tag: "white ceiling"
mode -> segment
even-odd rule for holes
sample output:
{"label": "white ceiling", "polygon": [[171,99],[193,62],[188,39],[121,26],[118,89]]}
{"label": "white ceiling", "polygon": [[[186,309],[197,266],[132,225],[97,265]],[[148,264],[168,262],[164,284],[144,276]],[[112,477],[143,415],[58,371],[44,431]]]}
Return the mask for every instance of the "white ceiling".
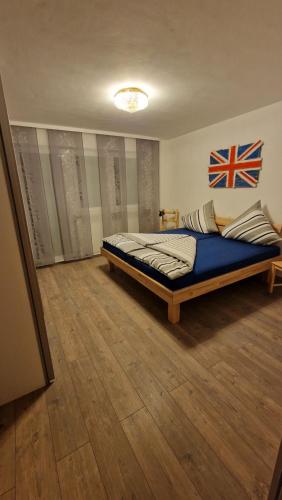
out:
{"label": "white ceiling", "polygon": [[[170,138],[277,101],[282,99],[282,0],[35,0],[2,0],[0,16],[0,68],[5,89],[9,114],[11,120],[104,130]],[[149,108],[133,115],[115,109],[112,102],[112,93],[126,83],[143,86],[151,96]]]}

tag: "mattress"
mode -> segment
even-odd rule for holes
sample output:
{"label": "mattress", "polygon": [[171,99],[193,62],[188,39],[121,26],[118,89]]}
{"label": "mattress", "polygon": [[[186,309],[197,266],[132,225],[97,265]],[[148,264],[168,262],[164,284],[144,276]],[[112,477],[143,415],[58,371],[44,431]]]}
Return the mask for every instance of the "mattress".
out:
{"label": "mattress", "polygon": [[192,272],[175,280],[171,280],[155,269],[127,254],[121,250],[103,241],[103,248],[104,248],[153,279],[162,284],[169,289],[174,291],[188,286],[250,265],[279,255],[280,251],[279,247],[275,246],[267,246],[255,245],[248,243],[224,238],[217,233],[205,234],[199,233],[182,228],[180,229],[163,231],[163,233],[174,233],[191,235],[195,237],[197,241],[197,250],[194,268]]}

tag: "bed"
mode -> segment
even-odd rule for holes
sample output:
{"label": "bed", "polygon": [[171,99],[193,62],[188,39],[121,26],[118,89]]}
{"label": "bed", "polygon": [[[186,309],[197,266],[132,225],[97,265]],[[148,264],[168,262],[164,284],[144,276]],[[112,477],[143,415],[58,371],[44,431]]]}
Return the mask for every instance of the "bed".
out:
{"label": "bed", "polygon": [[[259,273],[270,271],[272,261],[281,258],[279,246],[267,246],[255,245],[240,241],[223,238],[219,233],[213,233],[207,234],[199,233],[182,228],[163,232],[167,234],[172,233],[191,235],[197,240],[197,252],[193,271],[176,279],[172,280],[157,270],[127,254],[104,241],[100,252],[108,260],[111,272],[117,267],[124,271],[168,303],[168,318],[171,323],[177,323],[180,319],[180,304],[190,299]],[[220,228],[229,223],[229,219],[218,218],[217,223]],[[276,225],[275,229],[281,232],[281,226]]]}

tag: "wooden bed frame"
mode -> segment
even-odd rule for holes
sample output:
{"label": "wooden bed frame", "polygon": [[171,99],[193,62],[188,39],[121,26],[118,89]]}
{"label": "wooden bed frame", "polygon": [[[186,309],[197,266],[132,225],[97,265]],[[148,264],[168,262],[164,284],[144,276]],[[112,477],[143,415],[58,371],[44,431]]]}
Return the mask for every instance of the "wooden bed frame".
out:
{"label": "wooden bed frame", "polygon": [[[271,263],[275,260],[282,260],[282,255],[278,256],[241,268],[189,286],[175,291],[173,291],[156,281],[107,250],[101,247],[101,254],[108,260],[110,271],[114,271],[115,267],[119,268],[164,300],[168,305],[168,320],[174,324],[180,321],[180,304],[195,297],[205,294],[209,292],[260,273],[271,271]],[[233,219],[219,218],[215,218],[220,231],[226,225],[230,223]],[[272,227],[280,234],[282,226],[277,224]]]}

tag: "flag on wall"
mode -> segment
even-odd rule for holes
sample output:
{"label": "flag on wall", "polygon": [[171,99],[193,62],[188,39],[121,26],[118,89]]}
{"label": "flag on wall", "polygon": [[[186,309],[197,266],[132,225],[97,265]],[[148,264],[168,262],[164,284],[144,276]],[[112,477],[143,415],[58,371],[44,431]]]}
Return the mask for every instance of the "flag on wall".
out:
{"label": "flag on wall", "polygon": [[257,142],[240,146],[232,146],[229,148],[210,152],[209,179],[209,186],[213,188],[235,188],[256,187],[259,179],[259,174],[262,167],[262,163],[261,152],[263,143],[260,139]]}

